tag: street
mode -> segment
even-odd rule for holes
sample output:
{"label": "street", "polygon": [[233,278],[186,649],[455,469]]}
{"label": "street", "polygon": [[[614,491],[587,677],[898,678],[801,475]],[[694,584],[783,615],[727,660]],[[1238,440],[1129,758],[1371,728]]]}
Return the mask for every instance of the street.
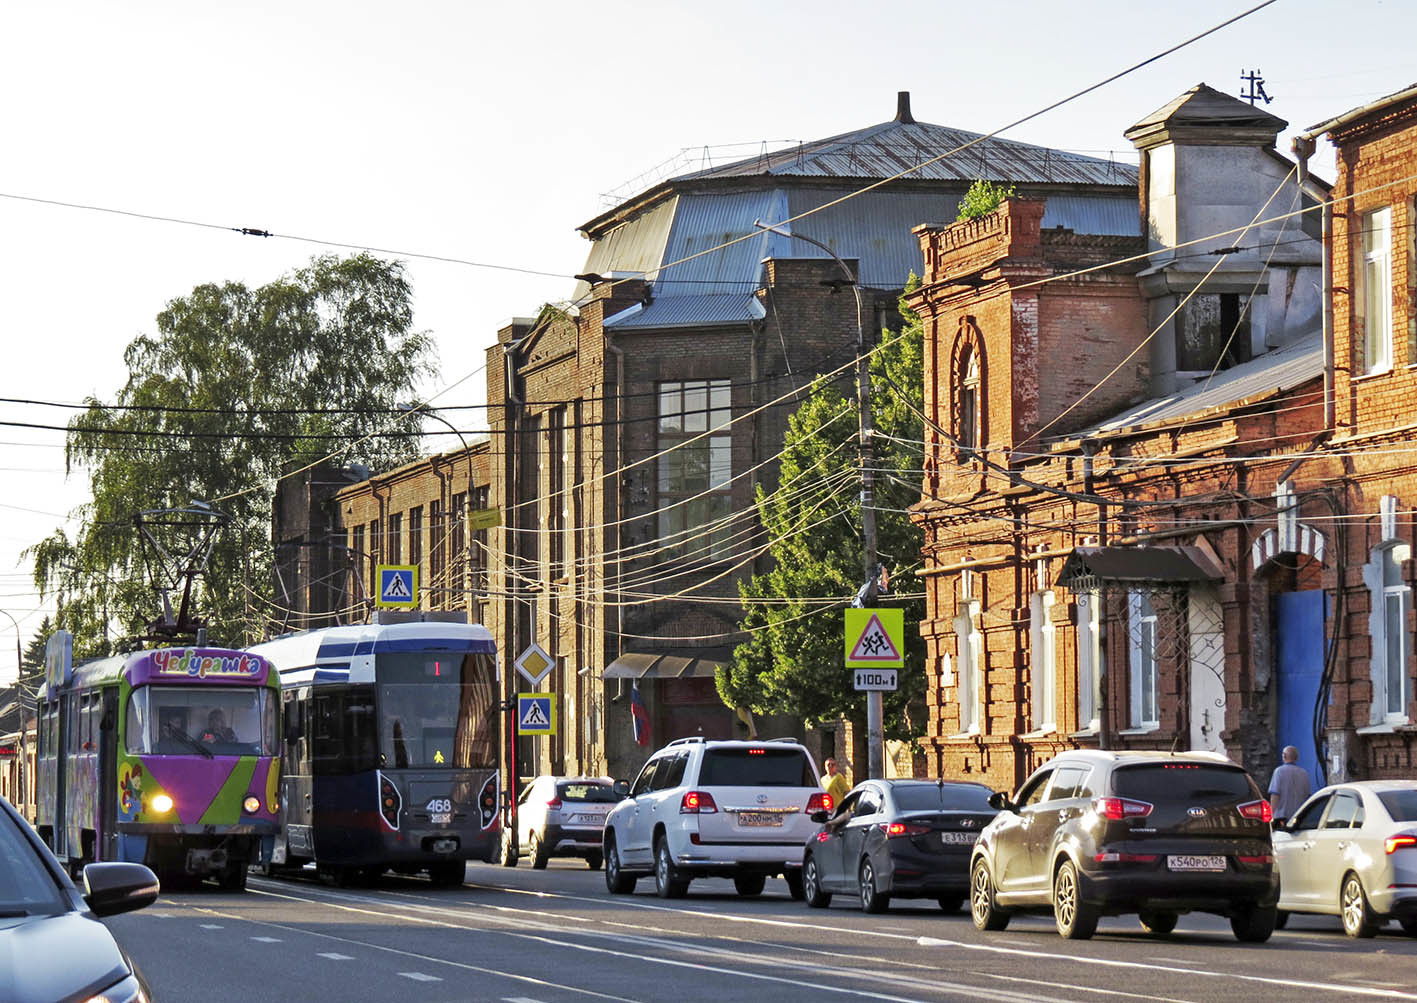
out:
{"label": "street", "polygon": [[462,889],[435,890],[422,878],[386,875],[375,888],[333,888],[314,879],[268,880],[252,874],[246,894],[222,894],[213,886],[163,896],[150,908],[105,921],[144,972],[159,1001],[393,1000],[444,1001],[696,1000],[831,999],[928,1000],[1127,1000],[1206,1001],[1269,997],[1293,999],[1417,999],[1417,942],[1392,926],[1370,941],[1349,940],[1335,918],[1296,917],[1265,946],[1238,945],[1223,919],[1187,915],[1170,938],[1145,935],[1133,916],[1104,919],[1093,941],[1069,942],[1057,937],[1050,917],[1016,917],[1003,933],[978,933],[964,911],[944,916],[932,900],[899,902],[881,917],[863,915],[848,896],[839,896],[829,910],[811,910],[789,899],[783,881],[772,880],[759,900],[739,898],[728,880],[696,880],[684,900],[656,899],[648,878],[631,897],[610,897],[601,874],[576,861],[553,861],[545,871],[471,864]]}

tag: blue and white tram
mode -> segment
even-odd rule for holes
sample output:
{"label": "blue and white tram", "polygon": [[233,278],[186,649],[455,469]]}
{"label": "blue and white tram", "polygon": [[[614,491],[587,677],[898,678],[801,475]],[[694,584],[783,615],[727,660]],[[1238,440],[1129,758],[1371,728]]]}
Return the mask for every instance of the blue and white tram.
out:
{"label": "blue and white tram", "polygon": [[373,623],[300,632],[250,647],[279,671],[285,742],[280,801],[283,826],[270,861],[273,869],[299,867],[310,862],[335,879],[371,878],[389,869],[405,873],[427,871],[434,884],[462,884],[467,859],[493,860],[501,840],[499,754],[502,747],[499,672],[494,641],[485,626],[450,621],[458,614],[381,612]]}

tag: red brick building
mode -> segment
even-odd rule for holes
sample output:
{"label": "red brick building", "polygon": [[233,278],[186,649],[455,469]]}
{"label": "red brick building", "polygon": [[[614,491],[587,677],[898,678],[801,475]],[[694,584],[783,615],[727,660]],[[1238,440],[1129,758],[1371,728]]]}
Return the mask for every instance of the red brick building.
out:
{"label": "red brick building", "polygon": [[[1361,776],[1410,776],[1413,727],[1412,495],[1417,467],[1406,448],[1417,381],[1411,233],[1417,97],[1404,93],[1321,125],[1339,147],[1329,273],[1321,256],[1326,189],[1272,147],[1283,122],[1201,85],[1141,121],[1126,133],[1141,150],[1141,234],[1129,241],[1041,228],[1042,206],[1018,199],[971,223],[919,228],[928,272],[914,303],[926,318],[927,437],[923,496],[915,515],[925,528],[932,769],[1010,787],[1063,747],[1222,750],[1266,779],[1283,745],[1294,744],[1317,779]],[[1094,270],[1094,261],[1133,259]]]}

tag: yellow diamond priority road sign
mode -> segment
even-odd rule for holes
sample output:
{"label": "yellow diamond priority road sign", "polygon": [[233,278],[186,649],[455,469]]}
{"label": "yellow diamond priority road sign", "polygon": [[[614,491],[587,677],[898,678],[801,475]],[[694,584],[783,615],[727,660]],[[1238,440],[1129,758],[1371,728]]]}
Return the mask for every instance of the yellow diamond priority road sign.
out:
{"label": "yellow diamond priority road sign", "polygon": [[849,668],[902,668],[904,661],[904,632],[903,609],[846,609],[845,614],[845,666]]}

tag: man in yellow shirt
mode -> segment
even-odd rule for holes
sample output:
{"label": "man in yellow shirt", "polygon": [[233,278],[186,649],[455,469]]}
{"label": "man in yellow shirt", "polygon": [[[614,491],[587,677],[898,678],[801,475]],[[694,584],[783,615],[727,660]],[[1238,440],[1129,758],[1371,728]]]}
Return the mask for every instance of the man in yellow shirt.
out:
{"label": "man in yellow shirt", "polygon": [[837,761],[833,758],[828,758],[825,762],[826,775],[822,776],[820,782],[825,791],[831,796],[833,809],[840,805],[842,801],[851,789],[851,784],[843,774],[838,771]]}

